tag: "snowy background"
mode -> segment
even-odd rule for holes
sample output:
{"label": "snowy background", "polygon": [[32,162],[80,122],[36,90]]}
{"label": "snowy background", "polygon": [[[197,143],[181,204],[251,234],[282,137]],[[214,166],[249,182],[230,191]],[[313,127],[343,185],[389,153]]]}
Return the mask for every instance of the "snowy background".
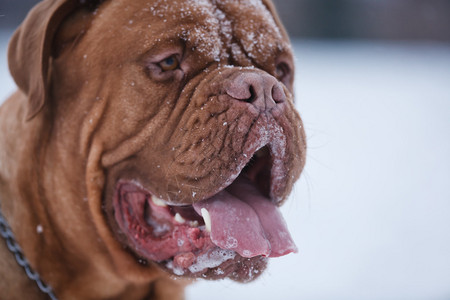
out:
{"label": "snowy background", "polygon": [[[187,300],[221,299],[346,300],[395,299],[450,300],[450,44],[375,42],[294,40],[297,63],[296,92],[297,105],[305,124],[309,144],[306,168],[290,200],[282,210],[301,253],[271,260],[269,269],[256,282],[244,285],[225,280],[217,282],[200,281],[187,289]],[[6,98],[15,88],[7,70],[6,49],[11,31],[0,31],[0,99]]]}

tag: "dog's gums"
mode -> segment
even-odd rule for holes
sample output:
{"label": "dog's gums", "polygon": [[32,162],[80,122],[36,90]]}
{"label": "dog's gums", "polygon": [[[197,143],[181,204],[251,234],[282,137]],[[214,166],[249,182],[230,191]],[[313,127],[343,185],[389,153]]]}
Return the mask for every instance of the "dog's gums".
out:
{"label": "dog's gums", "polygon": [[226,188],[210,198],[187,205],[172,205],[152,194],[136,182],[122,180],[118,182],[114,199],[115,218],[132,251],[143,259],[156,262],[176,275],[186,275],[196,277],[220,278],[228,276],[239,281],[248,281],[257,277],[266,266],[266,257],[276,257],[297,251],[296,247],[276,206],[269,196],[272,159],[266,146],[257,151],[238,177]]}

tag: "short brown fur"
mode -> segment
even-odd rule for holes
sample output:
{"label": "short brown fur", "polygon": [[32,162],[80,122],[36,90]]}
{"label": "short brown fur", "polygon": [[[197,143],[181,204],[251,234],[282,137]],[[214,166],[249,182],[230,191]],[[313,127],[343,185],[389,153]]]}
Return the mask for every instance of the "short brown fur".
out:
{"label": "short brown fur", "polygon": [[[31,265],[54,289],[59,299],[183,299],[183,288],[191,281],[183,279],[176,280],[153,264],[142,265],[116,240],[106,216],[110,204],[102,202],[111,197],[112,183],[123,174],[127,178],[139,177],[156,192],[181,203],[191,203],[188,172],[195,170],[198,153],[172,152],[171,148],[184,149],[187,140],[198,140],[202,134],[194,130],[192,117],[203,104],[202,100],[221,84],[216,63],[205,53],[191,54],[192,64],[199,70],[207,70],[206,75],[193,75],[186,87],[179,83],[147,82],[139,59],[148,49],[178,47],[178,42],[164,39],[177,25],[140,14],[141,8],[147,1],[108,0],[96,7],[80,7],[79,1],[44,0],[32,10],[11,41],[9,53],[10,68],[19,90],[0,107],[0,203],[2,211]],[[16,263],[4,243],[0,241],[0,299],[47,299]],[[285,87],[288,98],[286,113],[278,119],[288,133],[288,148],[296,149],[286,162],[291,166],[286,185],[276,196],[284,200],[303,168],[305,157],[305,139],[300,119],[294,108],[291,92]],[[265,70],[256,72],[273,72],[275,61],[269,57],[247,57],[233,57],[233,64],[240,67],[255,66]],[[204,198],[216,192],[223,183],[220,177],[214,175],[198,182],[197,197]],[[228,158],[241,150],[228,146],[226,141],[220,156],[224,159],[198,172],[198,176],[227,168]],[[278,43],[290,60],[289,41],[270,1],[264,1],[280,30],[282,39],[267,42]],[[215,102],[210,111],[228,109],[227,120],[233,120],[240,116],[239,110]],[[201,146],[205,153],[213,153],[214,139]],[[227,14],[238,16],[239,1],[234,5],[229,5]],[[202,76],[210,76],[211,85],[206,90]],[[204,90],[190,89],[190,85],[204,86]],[[204,116],[199,114],[197,120],[201,123]],[[153,22],[143,24],[144,17]],[[39,225],[43,233],[36,232]]]}

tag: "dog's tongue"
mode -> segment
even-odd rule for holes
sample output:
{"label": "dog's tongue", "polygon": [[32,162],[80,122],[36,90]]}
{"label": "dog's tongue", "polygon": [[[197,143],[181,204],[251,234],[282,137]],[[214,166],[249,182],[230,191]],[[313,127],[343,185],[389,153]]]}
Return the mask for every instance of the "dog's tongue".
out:
{"label": "dog's tongue", "polygon": [[268,257],[276,257],[288,254],[292,252],[297,252],[297,249],[287,229],[286,223],[278,209],[270,200],[263,196],[255,186],[247,179],[240,175],[237,180],[225,190],[206,200],[194,204],[194,208],[198,214],[202,215],[202,208],[206,209],[209,213],[211,220],[211,239],[214,244],[223,249],[227,249],[235,251],[244,257],[252,257],[260,255]]}

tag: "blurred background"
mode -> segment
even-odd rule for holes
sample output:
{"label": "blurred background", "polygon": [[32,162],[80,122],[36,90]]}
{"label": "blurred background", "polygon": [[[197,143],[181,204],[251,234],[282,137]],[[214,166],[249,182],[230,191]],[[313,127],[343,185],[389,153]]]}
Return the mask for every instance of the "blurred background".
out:
{"label": "blurred background", "polygon": [[[279,13],[291,36],[296,58],[296,105],[303,119],[308,138],[308,151],[306,168],[289,201],[282,209],[300,253],[272,260],[269,268],[263,276],[255,282],[244,285],[226,281],[212,282],[200,281],[187,290],[187,299],[205,299],[366,300],[450,300],[450,0],[276,0]],[[6,47],[12,30],[18,25],[31,5],[38,1],[26,0],[0,0],[0,99],[6,98],[15,88],[7,70]]]}
{"label": "blurred background", "polygon": [[[370,39],[448,41],[450,40],[450,0],[445,0],[275,0],[279,13],[292,37],[320,39]],[[38,2],[37,0],[0,0],[0,28],[12,29],[18,26],[31,6]]]}

